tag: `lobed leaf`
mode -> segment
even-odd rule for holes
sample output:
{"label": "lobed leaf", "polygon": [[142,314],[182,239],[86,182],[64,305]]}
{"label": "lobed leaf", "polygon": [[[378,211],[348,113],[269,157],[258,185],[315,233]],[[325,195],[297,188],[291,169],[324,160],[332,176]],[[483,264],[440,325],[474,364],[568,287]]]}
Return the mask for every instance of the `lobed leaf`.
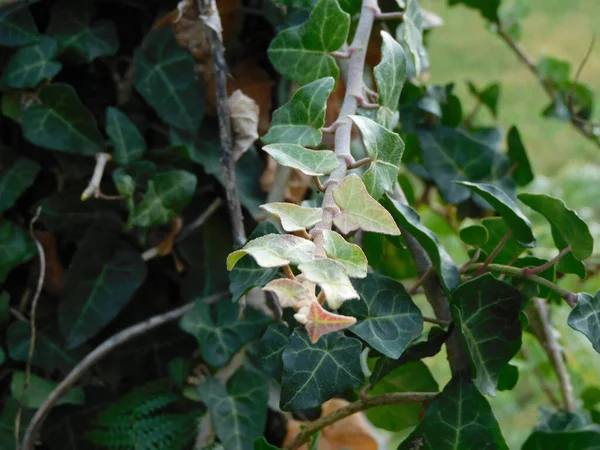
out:
{"label": "lobed leaf", "polygon": [[286,232],[301,231],[313,226],[321,220],[322,216],[322,208],[314,208],[304,207],[291,203],[277,202],[275,203],[269,203],[261,206],[261,208],[274,215],[280,219],[282,227]]}
{"label": "lobed leaf", "polygon": [[54,60],[58,53],[58,45],[56,40],[47,36],[43,36],[40,42],[31,46],[23,47],[16,51],[4,65],[3,72],[0,82],[1,85],[16,88],[34,88],[43,80],[54,76],[62,69],[62,64]]}
{"label": "lobed leaf", "polygon": [[319,285],[325,294],[328,306],[333,309],[337,309],[347,300],[359,298],[359,296],[352,285],[349,278],[344,269],[344,265],[336,261],[328,259],[315,259],[313,261],[301,264],[298,267],[306,279]]}
{"label": "lobed leaf", "polygon": [[128,165],[140,159],[147,150],[147,145],[141,133],[132,121],[124,113],[113,107],[109,107],[106,111],[106,133],[110,138],[113,149],[113,153],[114,161],[121,165]]}
{"label": "lobed leaf", "polygon": [[12,207],[21,195],[24,192],[34,183],[41,168],[37,162],[26,157],[19,157],[4,173],[0,174],[0,214]]}
{"label": "lobed leaf", "polygon": [[260,347],[259,351],[260,357],[260,364],[261,368],[270,374],[273,378],[279,382],[281,380],[283,369],[282,355],[289,342],[291,331],[285,322],[277,322],[270,325],[267,329],[260,342]]}
{"label": "lobed leaf", "polygon": [[309,240],[290,235],[268,234],[248,242],[239,250],[232,252],[227,259],[227,264],[228,270],[232,270],[238,261],[245,255],[251,255],[260,266],[265,268],[278,267],[290,264],[296,265],[311,262],[314,258],[315,245]]}
{"label": "lobed leaf", "polygon": [[568,317],[568,325],[572,328],[580,332],[586,336],[592,344],[595,350],[600,354],[600,291],[598,291],[594,297],[586,293],[579,293],[577,296],[577,303],[575,307],[570,313]]}
{"label": "lobed leaf", "polygon": [[323,245],[328,258],[338,262],[344,266],[345,272],[349,277],[364,278],[367,274],[367,259],[363,251],[360,246],[350,243],[339,234],[330,230],[323,230]]}
{"label": "lobed leaf", "polygon": [[337,168],[338,162],[334,152],[327,150],[309,150],[299,145],[293,144],[271,144],[263,147],[263,150],[273,157],[279,164],[299,170],[307,175],[314,176],[321,176],[330,173]]}
{"label": "lobed leaf", "polygon": [[310,339],[313,344],[317,343],[322,336],[348,328],[356,323],[356,318],[332,313],[324,309],[316,300],[310,303],[309,311],[306,315],[307,324],[306,322],[305,327]]}

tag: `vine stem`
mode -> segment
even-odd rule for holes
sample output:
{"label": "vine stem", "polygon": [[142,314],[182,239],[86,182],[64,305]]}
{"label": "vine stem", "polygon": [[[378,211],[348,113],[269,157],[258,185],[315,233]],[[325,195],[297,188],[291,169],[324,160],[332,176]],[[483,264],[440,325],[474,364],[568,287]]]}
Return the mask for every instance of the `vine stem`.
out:
{"label": "vine stem", "polygon": [[[92,196],[96,198],[103,197],[103,194],[101,193],[100,186],[107,163],[112,159],[112,155],[108,153],[100,152],[95,155],[96,161],[93,174],[88,185],[81,195],[81,200],[84,201],[88,199]],[[109,195],[109,199],[111,199]]]}
{"label": "vine stem", "polygon": [[407,292],[411,296],[415,294],[418,289],[429,277],[435,273],[435,269],[433,265],[431,265],[425,272],[415,283]]}
{"label": "vine stem", "polygon": [[351,403],[328,414],[306,425],[294,439],[290,443],[285,446],[285,450],[293,450],[299,447],[308,441],[313,434],[330,425],[356,413],[376,406],[397,404],[423,403],[434,398],[438,394],[431,392],[393,392],[364,398]]}
{"label": "vine stem", "polygon": [[[22,450],[33,450],[37,436],[47,416],[60,399],[75,385],[85,372],[117,347],[130,340],[168,322],[176,320],[192,310],[195,302],[191,302],[175,309],[155,316],[125,329],[109,338],[99,345],[74,367],[65,378],[61,381],[40,406],[29,424],[23,440]],[[229,292],[222,292],[205,298],[204,302],[211,304],[229,296]]]}
{"label": "vine stem", "polygon": [[522,271],[524,276],[529,276],[538,274],[548,269],[558,262],[567,254],[572,250],[570,245],[561,250],[559,254],[550,260],[543,264],[539,266],[532,268],[523,268]]}
{"label": "vine stem", "polygon": [[476,276],[482,275],[488,265],[493,262],[493,261],[503,248],[510,238],[512,233],[510,229],[503,237],[491,253],[479,267],[476,272]]}

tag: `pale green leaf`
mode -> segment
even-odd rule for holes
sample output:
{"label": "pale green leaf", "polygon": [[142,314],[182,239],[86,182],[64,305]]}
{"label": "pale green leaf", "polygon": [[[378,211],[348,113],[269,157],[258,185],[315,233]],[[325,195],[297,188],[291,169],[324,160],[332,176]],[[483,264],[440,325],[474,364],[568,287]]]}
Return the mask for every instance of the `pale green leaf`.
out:
{"label": "pale green leaf", "polygon": [[363,180],[368,191],[375,199],[379,199],[384,193],[392,190],[397,182],[398,175],[402,156],[404,149],[404,143],[398,134],[390,131],[376,122],[366,117],[352,115],[348,116],[354,121],[361,133],[366,150],[372,161],[368,169],[363,176]]}
{"label": "pale green leaf", "polygon": [[328,306],[332,309],[337,309],[347,300],[360,298],[352,285],[343,265],[339,262],[328,259],[317,259],[313,261],[298,266],[305,278],[310,281],[318,284],[325,293]]}
{"label": "pale green leaf", "polygon": [[136,185],[134,179],[129,175],[126,172],[123,168],[117,168],[113,173],[113,180],[119,194],[120,195],[127,199],[131,198],[134,194]]}
{"label": "pale green leaf", "polygon": [[61,83],[53,83],[42,88],[39,95],[41,103],[29,106],[23,113],[22,123],[24,137],[32,143],[44,148],[86,155],[93,155],[104,150],[104,139],[98,129],[96,120],[92,114],[80,101],[75,90],[70,85]]}
{"label": "pale green leaf", "polygon": [[28,261],[36,255],[37,251],[34,243],[26,231],[9,221],[4,219],[0,218],[0,283],[4,282],[7,276],[12,269]]}
{"label": "pale green leaf", "polygon": [[428,59],[423,41],[423,18],[418,0],[407,0],[402,24],[397,28],[397,40],[401,43],[407,57],[407,62],[410,62],[409,77],[419,76],[428,66]]}
{"label": "pale green leaf", "polygon": [[364,278],[367,274],[367,259],[363,251],[360,246],[350,243],[339,234],[333,231],[325,230],[323,233],[323,245],[328,258],[336,261],[342,264],[346,273],[349,277]]}
{"label": "pale green leaf", "polygon": [[4,172],[0,176],[0,213],[2,213],[14,205],[23,192],[33,184],[40,170],[40,166],[37,162],[25,157],[20,157]]}
{"label": "pale green leaf", "polygon": [[338,50],[345,42],[348,34],[350,22],[350,16],[340,8],[337,0],[320,0],[313,10],[305,23],[281,31],[270,44],[268,51],[269,58],[276,70],[286,77],[303,85],[318,79],[326,77],[332,77],[337,80],[339,71],[336,61],[329,53]]}
{"label": "pale green leaf", "polygon": [[383,41],[381,51],[382,56],[381,61],[374,69],[374,74],[378,90],[378,102],[382,108],[378,112],[378,116],[385,111],[383,125],[389,128],[393,114],[398,108],[399,99],[405,82],[407,77],[406,56],[402,47],[390,34],[385,31],[381,31],[381,36]]}
{"label": "pale green leaf", "polygon": [[14,53],[4,66],[2,77],[0,80],[0,85],[16,88],[34,88],[43,80],[54,76],[62,69],[62,64],[53,60],[56,56],[58,52],[58,45],[55,39],[47,36],[43,36],[41,42],[30,46],[21,48]]}
{"label": "pale green leaf", "polygon": [[399,236],[400,232],[390,213],[373,198],[369,194],[363,182],[359,176],[355,174],[349,174],[343,181],[333,192],[335,202],[341,210],[341,213],[334,218],[334,224],[342,233],[346,234],[359,229],[379,233]]}
{"label": "pale green leaf", "polygon": [[269,234],[249,241],[239,250],[232,252],[227,259],[227,264],[228,270],[232,270],[238,261],[245,255],[251,255],[260,266],[265,268],[274,267],[278,267],[290,264],[300,264],[312,261],[314,257],[315,245],[309,240],[291,235]]}
{"label": "pale green leaf", "polygon": [[124,113],[113,107],[109,107],[106,111],[106,133],[110,138],[113,149],[113,157],[115,162],[122,165],[127,165],[140,159],[147,149],[146,142],[136,126]]}
{"label": "pale green leaf", "polygon": [[[30,375],[27,389],[24,398],[22,397],[25,384],[25,373],[21,371],[17,371],[13,373],[11,385],[11,393],[14,399],[19,401],[23,398],[23,406],[27,408],[39,408],[53,391],[57,387],[58,383],[53,381],[49,381],[32,374]],[[66,404],[83,405],[85,402],[85,395],[82,387],[75,387],[62,395],[55,404],[57,405]]]}
{"label": "pale green leaf", "polygon": [[286,231],[289,232],[305,230],[313,226],[321,220],[322,216],[322,208],[314,208],[304,207],[291,203],[279,202],[281,203],[272,203],[261,205],[261,208],[274,215],[280,219],[282,228]]}
{"label": "pale green leaf", "polygon": [[262,149],[272,156],[279,164],[299,170],[307,175],[316,176],[321,176],[330,173],[337,168],[338,162],[334,152],[327,150],[310,150],[295,144],[269,144]]}
{"label": "pale green leaf", "polygon": [[594,297],[586,293],[581,293],[577,295],[577,303],[575,307],[570,313],[568,319],[568,325],[572,328],[580,332],[586,336],[592,344],[595,350],[600,354],[600,291],[598,291]]}
{"label": "pale green leaf", "polygon": [[312,82],[298,89],[289,102],[278,109],[273,113],[271,124],[268,133],[261,139],[266,143],[287,143],[313,147],[318,145],[321,141],[322,137],[321,129],[324,125],[327,100],[335,84],[333,77],[327,77]]}

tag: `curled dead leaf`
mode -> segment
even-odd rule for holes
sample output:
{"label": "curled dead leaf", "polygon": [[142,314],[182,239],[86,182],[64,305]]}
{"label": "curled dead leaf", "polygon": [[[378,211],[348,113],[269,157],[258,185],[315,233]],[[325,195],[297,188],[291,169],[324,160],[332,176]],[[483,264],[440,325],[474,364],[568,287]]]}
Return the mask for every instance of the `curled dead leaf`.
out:
{"label": "curled dead leaf", "polygon": [[228,102],[234,138],[233,152],[235,160],[238,160],[258,138],[258,125],[260,109],[257,103],[238,89],[229,97]]}
{"label": "curled dead leaf", "polygon": [[[53,295],[59,295],[62,290],[64,280],[65,270],[60,260],[57,250],[56,238],[52,233],[43,231],[36,231],[35,235],[44,250],[45,264],[45,268],[44,289],[49,293]],[[38,258],[35,258],[36,271],[36,278],[39,271],[39,263]]]}

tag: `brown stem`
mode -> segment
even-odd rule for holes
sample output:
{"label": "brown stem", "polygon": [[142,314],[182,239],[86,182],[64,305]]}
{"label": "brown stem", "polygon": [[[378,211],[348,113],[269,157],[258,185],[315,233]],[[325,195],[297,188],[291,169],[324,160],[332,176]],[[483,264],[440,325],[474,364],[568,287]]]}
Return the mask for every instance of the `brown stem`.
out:
{"label": "brown stem", "polygon": [[317,176],[313,176],[313,179],[317,188],[320,192],[325,192],[326,190],[324,186],[321,182],[319,177]]}
{"label": "brown stem", "polygon": [[423,316],[424,323],[425,322],[431,323],[439,325],[443,327],[446,327],[450,325],[451,321],[443,320],[442,320],[435,318],[427,317]]}
{"label": "brown stem", "polygon": [[500,252],[504,246],[508,241],[512,235],[512,231],[510,229],[502,238],[494,249],[482,264],[478,268],[475,275],[476,276],[483,274],[487,266],[492,263],[495,258]]}
{"label": "brown stem", "polygon": [[433,265],[431,265],[425,272],[415,283],[407,292],[411,296],[415,294],[418,289],[429,277],[435,273],[435,269]]}
{"label": "brown stem", "polygon": [[477,248],[472,258],[463,265],[459,270],[460,274],[462,274],[468,271],[471,265],[476,262],[479,258],[481,254],[481,249]]}
{"label": "brown stem", "polygon": [[372,160],[370,157],[366,157],[359,160],[358,161],[348,162],[347,165],[348,170],[356,169],[357,168],[362,166],[363,165],[368,164],[372,162]]}
{"label": "brown stem", "polygon": [[524,276],[536,275],[550,268],[555,264],[560,261],[563,257],[571,251],[571,247],[570,245],[565,248],[556,256],[542,265],[532,268],[523,268],[522,271]]}
{"label": "brown stem", "polygon": [[286,275],[286,277],[292,280],[296,280],[296,278],[292,270],[289,265],[286,265],[282,267]]}
{"label": "brown stem", "polygon": [[297,448],[308,441],[313,434],[330,425],[356,413],[377,406],[396,404],[401,404],[422,403],[432,399],[438,394],[431,392],[394,392],[360,399],[330,413],[306,425],[290,443],[285,446],[285,450],[292,450]]}

